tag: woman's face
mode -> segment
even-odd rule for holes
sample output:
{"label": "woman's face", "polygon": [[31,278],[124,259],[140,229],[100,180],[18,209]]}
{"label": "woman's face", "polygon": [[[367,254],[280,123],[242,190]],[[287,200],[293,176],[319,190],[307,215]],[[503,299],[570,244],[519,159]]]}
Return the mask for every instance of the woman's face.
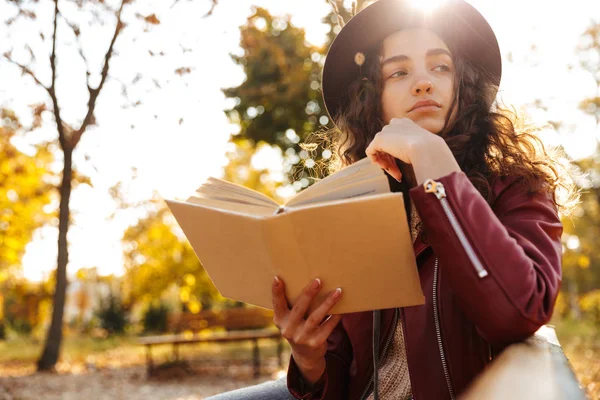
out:
{"label": "woman's face", "polygon": [[383,118],[386,125],[393,118],[409,118],[423,128],[435,134],[439,133],[443,128],[453,97],[453,87],[455,76],[455,70],[449,50],[445,43],[432,31],[425,29],[408,29],[393,33],[383,40],[380,62],[383,85],[382,99]]}

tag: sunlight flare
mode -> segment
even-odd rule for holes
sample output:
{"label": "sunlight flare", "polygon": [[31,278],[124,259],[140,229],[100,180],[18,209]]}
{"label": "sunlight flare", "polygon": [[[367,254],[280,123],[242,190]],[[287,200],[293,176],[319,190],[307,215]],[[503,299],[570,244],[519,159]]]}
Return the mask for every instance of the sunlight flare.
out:
{"label": "sunlight flare", "polygon": [[430,12],[436,8],[440,6],[448,0],[409,0],[409,2],[413,8],[419,9],[428,12]]}

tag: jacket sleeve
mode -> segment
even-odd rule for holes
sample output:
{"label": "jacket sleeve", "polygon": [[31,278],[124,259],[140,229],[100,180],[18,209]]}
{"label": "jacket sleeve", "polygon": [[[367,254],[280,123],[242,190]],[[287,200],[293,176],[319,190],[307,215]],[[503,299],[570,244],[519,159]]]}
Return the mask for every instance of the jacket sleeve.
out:
{"label": "jacket sleeve", "polygon": [[352,355],[351,345],[349,339],[341,321],[340,321],[327,339],[328,347],[325,357],[326,359],[326,368],[324,373],[318,381],[310,387],[304,383],[302,376],[292,356],[290,358],[287,376],[287,382],[288,390],[293,397],[297,399],[318,400],[335,400],[347,398],[349,366]]}
{"label": "jacket sleeve", "polygon": [[[529,196],[516,182],[508,183],[498,195],[492,209],[463,172],[455,172],[435,181],[443,185],[445,192],[445,201],[421,185],[411,189],[410,194],[423,223],[427,239],[439,260],[440,268],[445,280],[451,285],[452,291],[465,315],[473,322],[481,336],[492,345],[503,346],[527,338],[551,318],[561,281],[562,247],[561,243],[562,225],[550,195],[541,193]],[[455,216],[453,222],[448,210]]]}

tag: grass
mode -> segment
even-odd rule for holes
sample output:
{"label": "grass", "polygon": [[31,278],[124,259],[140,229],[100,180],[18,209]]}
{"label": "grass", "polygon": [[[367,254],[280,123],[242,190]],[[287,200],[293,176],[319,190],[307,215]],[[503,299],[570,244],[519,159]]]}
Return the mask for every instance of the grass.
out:
{"label": "grass", "polygon": [[[133,356],[142,349],[135,349],[135,338],[131,337],[117,336],[104,339],[96,339],[88,337],[69,337],[64,339],[62,349],[62,358],[73,360],[84,360],[91,355],[96,355],[117,348],[125,348],[131,351]],[[28,362],[35,362],[40,355],[43,349],[43,341],[20,336],[0,343],[0,363],[4,363],[13,361]]]}
{"label": "grass", "polygon": [[[71,372],[84,369],[91,364],[98,368],[110,367],[114,368],[146,364],[146,348],[137,344],[137,337],[131,336],[114,336],[104,339],[94,338],[83,336],[66,336],[63,341],[60,360],[56,367],[59,372]],[[0,341],[0,377],[4,373],[12,375],[24,375],[34,371],[36,362],[43,349],[43,341],[22,337],[17,337],[6,341]],[[181,359],[200,361],[206,360],[217,361],[235,360],[252,362],[252,342],[236,342],[223,344],[209,343],[182,345],[179,349],[179,354]],[[154,361],[159,363],[171,360],[173,354],[171,345],[161,345],[152,347],[152,354]],[[260,340],[259,345],[261,359],[276,357],[277,349],[275,340]],[[283,359],[285,364],[289,353],[289,345],[284,341],[284,352]]]}

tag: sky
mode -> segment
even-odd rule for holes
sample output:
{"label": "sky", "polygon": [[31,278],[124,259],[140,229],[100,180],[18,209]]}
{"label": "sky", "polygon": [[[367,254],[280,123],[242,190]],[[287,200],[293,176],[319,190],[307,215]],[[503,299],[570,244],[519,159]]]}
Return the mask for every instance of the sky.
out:
{"label": "sky", "polygon": [[[116,43],[117,54],[110,67],[115,79],[108,81],[99,99],[96,116],[98,124],[85,133],[75,153],[75,163],[78,170],[91,178],[93,187],[83,185],[73,192],[71,204],[75,219],[69,233],[70,249],[69,275],[84,267],[97,267],[100,274],[122,274],[123,262],[120,240],[124,230],[137,216],[124,210],[114,219],[108,219],[115,206],[107,190],[121,180],[125,186],[130,200],[144,200],[155,191],[165,198],[185,198],[210,176],[219,177],[225,163],[229,137],[240,128],[228,122],[223,110],[233,105],[222,93],[221,88],[237,86],[244,81],[243,70],[232,61],[229,54],[239,54],[239,27],[252,12],[252,5],[265,7],[274,15],[289,14],[294,25],[306,28],[306,39],[317,46],[323,43],[328,28],[319,21],[330,11],[326,0],[221,0],[210,17],[202,19],[210,5],[208,0],[180,1],[174,6],[163,0],[148,0],[124,11],[124,20],[130,24]],[[503,75],[500,94],[504,102],[519,107],[541,98],[548,111],[528,110],[536,122],[563,121],[565,125],[560,135],[550,130],[542,135],[549,144],[563,143],[569,155],[575,158],[584,157],[592,151],[599,135],[594,120],[577,110],[578,101],[596,94],[593,76],[579,68],[575,52],[580,36],[593,18],[600,20],[600,0],[574,0],[567,3],[532,0],[494,2],[487,0],[471,0],[471,4],[484,15],[496,33],[503,58]],[[76,124],[83,118],[87,97],[84,68],[68,29],[62,24],[57,34],[67,42],[59,48],[60,63],[57,90],[66,121]],[[0,106],[14,109],[24,122],[28,122],[28,105],[47,100],[46,94],[14,66],[0,61]],[[35,71],[46,84],[51,74],[47,63],[48,47],[40,41],[38,32],[24,24],[11,27],[0,26],[0,49],[2,53],[12,48],[14,57],[26,63],[28,54],[24,44],[28,44],[38,56]],[[37,231],[23,258],[23,274],[30,280],[43,280],[56,265],[56,227],[47,227]],[[111,25],[103,26],[97,24],[80,35],[91,70],[91,83],[98,83],[101,59],[110,39]],[[55,137],[50,113],[45,113],[45,127],[15,141],[21,150],[27,151],[29,143]],[[142,101],[142,106],[122,108],[121,84],[133,81],[141,61],[145,78],[128,90],[129,102]],[[45,37],[51,37],[52,6],[41,2],[35,26],[44,26]],[[256,156],[255,163],[281,169],[282,164],[276,151],[267,149]],[[155,12],[162,23],[140,34],[143,23],[134,14],[148,15]],[[69,19],[85,26],[88,17],[65,4],[61,9]],[[191,73],[178,77],[172,71],[183,66],[191,68]],[[14,11],[11,5],[0,4],[0,16]],[[155,53],[166,52],[165,57],[148,57],[148,48]],[[131,167],[137,169],[137,179],[131,180]],[[148,77],[156,77],[160,91]]]}

